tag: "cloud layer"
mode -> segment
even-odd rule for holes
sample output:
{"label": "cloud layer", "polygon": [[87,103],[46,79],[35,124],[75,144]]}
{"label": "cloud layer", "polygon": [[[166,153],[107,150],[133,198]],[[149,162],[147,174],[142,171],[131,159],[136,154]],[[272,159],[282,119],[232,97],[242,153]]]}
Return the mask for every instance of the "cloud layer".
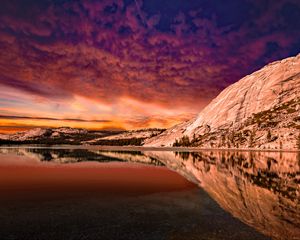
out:
{"label": "cloud layer", "polygon": [[[266,64],[272,61],[299,53],[300,43],[299,25],[300,7],[299,1],[270,1],[266,0],[254,1],[230,1],[226,4],[215,1],[183,1],[177,0],[165,2],[157,1],[126,0],[82,1],[38,1],[4,0],[0,12],[0,94],[0,114],[5,115],[32,117],[42,115],[46,118],[65,119],[85,119],[89,121],[100,119],[111,123],[111,127],[133,128],[154,126],[166,127],[192,116],[200,110],[225,87]],[[99,128],[105,127],[99,123]]]}

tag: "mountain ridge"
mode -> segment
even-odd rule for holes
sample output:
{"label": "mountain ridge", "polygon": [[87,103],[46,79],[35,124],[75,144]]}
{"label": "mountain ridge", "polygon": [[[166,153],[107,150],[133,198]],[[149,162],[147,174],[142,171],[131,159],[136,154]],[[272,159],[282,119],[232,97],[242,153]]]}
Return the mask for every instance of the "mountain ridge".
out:
{"label": "mountain ridge", "polygon": [[271,63],[261,69],[243,78],[225,89],[193,119],[177,125],[167,130],[158,136],[146,140],[144,146],[152,147],[177,146],[211,147],[224,148],[237,148],[241,147],[246,148],[269,149],[298,149],[300,142],[299,138],[300,122],[300,53],[299,55]]}
{"label": "mountain ridge", "polygon": [[225,89],[193,119],[176,125],[168,129],[146,129],[127,131],[93,131],[65,127],[57,128],[39,128],[10,135],[0,134],[0,144],[73,144],[96,145],[113,145],[117,146],[128,145],[151,147],[184,147],[217,148],[271,149],[294,150],[300,150],[300,53],[296,56],[271,63],[261,69],[243,78]]}
{"label": "mountain ridge", "polygon": [[60,144],[83,145],[115,145],[119,146],[124,145],[136,145],[140,146],[145,139],[159,134],[166,129],[151,128],[127,131],[116,131],[102,130],[96,131],[78,128],[62,127],[57,128],[36,128],[26,131],[19,132],[12,134],[0,134],[0,145],[21,144],[44,144],[55,145]]}

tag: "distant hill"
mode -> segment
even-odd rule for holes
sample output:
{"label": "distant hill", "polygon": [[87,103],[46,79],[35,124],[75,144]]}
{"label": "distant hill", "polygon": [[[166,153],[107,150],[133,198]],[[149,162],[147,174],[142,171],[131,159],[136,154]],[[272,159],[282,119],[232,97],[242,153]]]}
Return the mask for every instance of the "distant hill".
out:
{"label": "distant hill", "polygon": [[7,144],[47,144],[51,145],[64,144],[70,144],[75,145],[79,144],[92,145],[117,145],[115,146],[132,145],[137,146],[142,145],[143,141],[148,138],[155,136],[163,132],[165,129],[146,129],[127,131],[92,131],[84,129],[71,128],[67,127],[62,127],[60,128],[37,128],[26,131],[13,134],[0,134],[0,144],[4,145]]}

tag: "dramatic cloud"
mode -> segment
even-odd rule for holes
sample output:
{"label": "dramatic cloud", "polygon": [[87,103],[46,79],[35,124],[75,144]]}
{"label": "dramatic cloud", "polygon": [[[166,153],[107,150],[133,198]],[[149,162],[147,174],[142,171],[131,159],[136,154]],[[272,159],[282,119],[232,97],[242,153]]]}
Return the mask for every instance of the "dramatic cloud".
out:
{"label": "dramatic cloud", "polygon": [[64,121],[81,122],[94,122],[96,123],[111,122],[107,120],[94,120],[76,119],[67,118],[65,119],[54,118],[42,117],[36,117],[20,116],[16,116],[0,115],[0,119],[20,119],[41,120],[58,121]]}
{"label": "dramatic cloud", "polygon": [[[86,119],[94,124],[88,126],[94,128],[98,118],[107,122],[98,122],[97,128],[136,128],[153,126],[166,127],[193,116],[224,88],[244,76],[272,61],[297,54],[300,48],[300,4],[298,0],[275,1],[261,0],[257,1],[241,0],[232,0],[225,3],[215,0],[194,1],[178,0],[164,2],[156,0],[147,1],[137,0],[69,1],[65,0],[51,1],[39,1],[3,0],[0,13],[0,114],[8,116],[28,116],[43,121],[54,119]],[[35,116],[44,116],[39,119]]]}

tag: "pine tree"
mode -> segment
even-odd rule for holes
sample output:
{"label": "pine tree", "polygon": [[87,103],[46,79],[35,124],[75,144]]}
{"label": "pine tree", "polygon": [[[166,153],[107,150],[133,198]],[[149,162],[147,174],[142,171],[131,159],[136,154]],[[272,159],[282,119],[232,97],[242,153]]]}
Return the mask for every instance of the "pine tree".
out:
{"label": "pine tree", "polygon": [[183,146],[190,146],[190,141],[188,136],[183,136],[181,140],[181,141],[180,145]]}
{"label": "pine tree", "polygon": [[225,144],[226,139],[225,134],[222,134],[221,139],[221,146],[224,146]]}
{"label": "pine tree", "polygon": [[297,149],[299,149],[300,151],[300,135],[299,133],[296,144],[297,145]]}
{"label": "pine tree", "polygon": [[254,138],[253,134],[254,135],[251,131],[249,139],[249,147],[253,147],[253,142]]}
{"label": "pine tree", "polygon": [[272,136],[270,130],[268,130],[267,136],[267,140],[270,142],[272,138]]}
{"label": "pine tree", "polygon": [[179,145],[179,143],[177,139],[176,139],[174,143],[173,142],[173,147],[178,147]]}
{"label": "pine tree", "polygon": [[191,143],[195,143],[196,141],[196,134],[194,132],[193,137]]}
{"label": "pine tree", "polygon": [[281,146],[278,148],[283,149],[283,144],[281,140],[279,144]]}

